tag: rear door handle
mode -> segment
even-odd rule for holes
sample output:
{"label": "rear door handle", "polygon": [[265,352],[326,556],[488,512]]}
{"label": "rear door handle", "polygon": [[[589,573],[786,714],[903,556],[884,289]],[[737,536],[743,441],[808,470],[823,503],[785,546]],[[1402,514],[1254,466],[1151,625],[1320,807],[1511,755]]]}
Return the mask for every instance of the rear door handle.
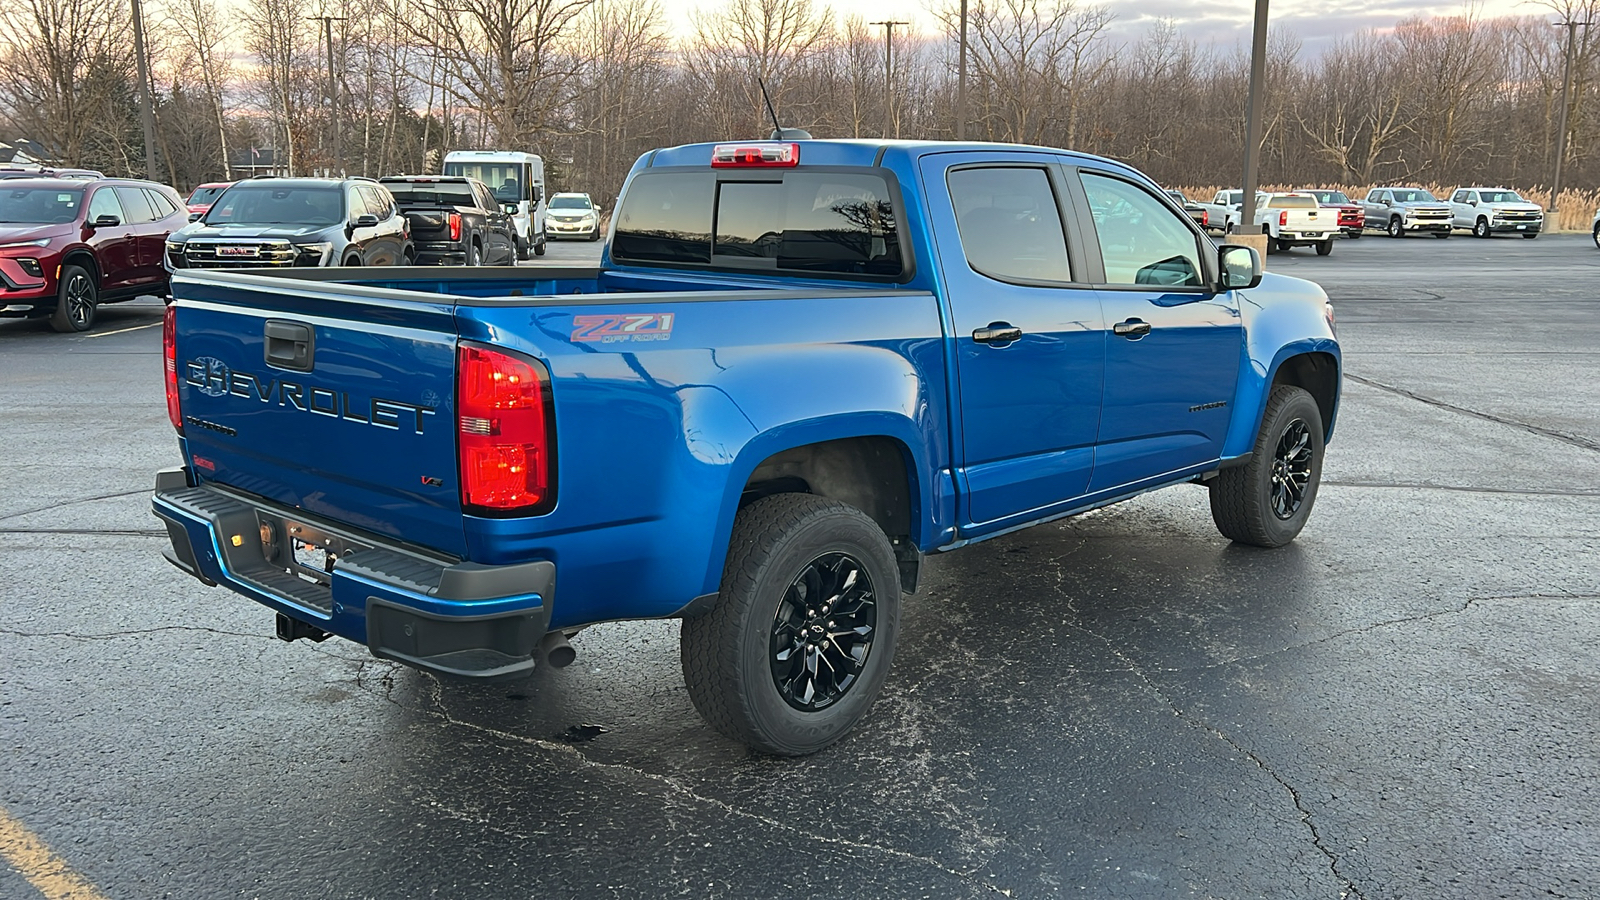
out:
{"label": "rear door handle", "polygon": [[1131,318],[1123,322],[1116,323],[1113,327],[1113,332],[1120,336],[1126,337],[1132,340],[1136,340],[1150,333],[1153,325],[1136,318]]}
{"label": "rear door handle", "polygon": [[988,326],[976,329],[973,333],[973,341],[980,343],[1009,343],[1019,340],[1023,333],[1021,328],[1004,323],[992,323]]}

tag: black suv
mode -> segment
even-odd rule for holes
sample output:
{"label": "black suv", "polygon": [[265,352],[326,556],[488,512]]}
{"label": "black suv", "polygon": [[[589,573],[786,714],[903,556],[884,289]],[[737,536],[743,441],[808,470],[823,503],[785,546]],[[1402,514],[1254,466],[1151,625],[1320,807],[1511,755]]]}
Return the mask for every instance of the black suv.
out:
{"label": "black suv", "polygon": [[410,265],[415,255],[406,217],[400,214],[390,193],[373,179],[354,177],[345,179],[260,177],[235,183],[224,191],[201,218],[167,237],[165,258],[170,269],[281,266]]}

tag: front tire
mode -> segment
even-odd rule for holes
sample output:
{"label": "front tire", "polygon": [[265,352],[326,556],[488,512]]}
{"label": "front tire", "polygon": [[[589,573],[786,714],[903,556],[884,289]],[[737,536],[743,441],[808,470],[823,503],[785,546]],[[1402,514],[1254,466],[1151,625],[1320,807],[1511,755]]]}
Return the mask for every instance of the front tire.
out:
{"label": "front tire", "polygon": [[1324,440],[1322,413],[1313,397],[1302,388],[1281,384],[1272,390],[1249,463],[1221,471],[1208,482],[1213,519],[1220,533],[1234,541],[1269,548],[1281,547],[1293,540],[1302,529],[1314,505],[1323,464]]}
{"label": "front tire", "polygon": [[1400,238],[1404,237],[1404,228],[1400,217],[1393,217],[1388,221],[1387,232],[1390,238]]}
{"label": "front tire", "polygon": [[1437,239],[1447,239],[1452,236],[1450,231],[1444,231],[1442,232],[1435,232],[1433,236]]}
{"label": "front tire", "polygon": [[1487,220],[1480,217],[1475,222],[1472,229],[1472,234],[1476,237],[1482,239],[1486,239],[1490,237],[1490,232]]}
{"label": "front tire", "polygon": [[91,328],[95,320],[98,306],[98,292],[93,278],[87,270],[78,265],[69,265],[62,268],[58,290],[58,301],[55,310],[50,317],[50,325],[55,332],[66,333],[82,332]]}
{"label": "front tire", "polygon": [[707,722],[724,735],[770,755],[797,756],[816,752],[839,740],[867,713],[880,691],[895,653],[901,588],[892,544],[873,520],[855,507],[807,494],[775,494],[755,501],[737,513],[717,601],[710,611],[682,622],[681,663],[690,698]]}
{"label": "front tire", "polygon": [[1522,236],[1526,239],[1530,240],[1535,239],[1539,236],[1538,232],[1524,232]]}
{"label": "front tire", "polygon": [[1600,222],[1597,222],[1594,227],[1592,235],[1593,241],[1598,249],[1600,249]]}

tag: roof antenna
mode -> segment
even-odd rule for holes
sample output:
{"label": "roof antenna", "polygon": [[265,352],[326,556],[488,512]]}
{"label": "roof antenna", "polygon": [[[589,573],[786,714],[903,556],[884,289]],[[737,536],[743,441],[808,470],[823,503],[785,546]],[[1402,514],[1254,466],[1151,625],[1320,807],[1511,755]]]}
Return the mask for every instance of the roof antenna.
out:
{"label": "roof antenna", "polygon": [[763,80],[758,75],[757,80],[774,127],[770,140],[803,140],[812,138],[810,133],[801,129],[784,129],[779,123],[776,112]]}

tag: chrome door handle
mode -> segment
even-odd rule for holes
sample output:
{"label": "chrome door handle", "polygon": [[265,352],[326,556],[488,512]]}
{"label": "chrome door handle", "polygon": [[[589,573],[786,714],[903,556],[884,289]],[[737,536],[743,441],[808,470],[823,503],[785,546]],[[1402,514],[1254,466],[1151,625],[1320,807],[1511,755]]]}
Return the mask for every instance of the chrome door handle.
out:
{"label": "chrome door handle", "polygon": [[1020,339],[1023,333],[1021,328],[1007,325],[1003,323],[995,323],[987,327],[976,329],[973,333],[973,341],[980,343],[1009,343]]}
{"label": "chrome door handle", "polygon": [[1131,318],[1123,322],[1117,323],[1113,326],[1113,332],[1117,335],[1137,340],[1150,333],[1152,329],[1152,325],[1136,318]]}

